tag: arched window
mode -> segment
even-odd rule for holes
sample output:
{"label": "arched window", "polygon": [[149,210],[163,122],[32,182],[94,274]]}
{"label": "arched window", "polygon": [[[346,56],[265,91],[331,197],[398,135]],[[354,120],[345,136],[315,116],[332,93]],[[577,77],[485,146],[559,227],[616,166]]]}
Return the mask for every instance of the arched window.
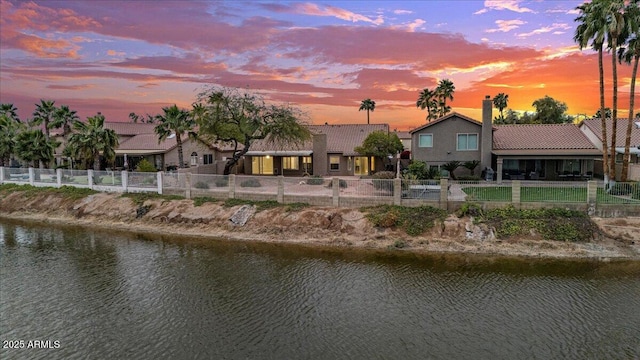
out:
{"label": "arched window", "polygon": [[197,152],[192,152],[190,159],[190,164],[191,166],[195,166],[198,165],[198,156]]}

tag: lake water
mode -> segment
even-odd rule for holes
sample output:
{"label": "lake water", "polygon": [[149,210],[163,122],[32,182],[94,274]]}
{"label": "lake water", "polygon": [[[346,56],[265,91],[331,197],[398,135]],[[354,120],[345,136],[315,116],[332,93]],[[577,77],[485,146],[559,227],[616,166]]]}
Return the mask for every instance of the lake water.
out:
{"label": "lake water", "polygon": [[640,262],[542,261],[443,255],[415,255],[389,251],[342,251],[295,246],[147,236],[0,221],[0,359],[635,359],[640,358]]}

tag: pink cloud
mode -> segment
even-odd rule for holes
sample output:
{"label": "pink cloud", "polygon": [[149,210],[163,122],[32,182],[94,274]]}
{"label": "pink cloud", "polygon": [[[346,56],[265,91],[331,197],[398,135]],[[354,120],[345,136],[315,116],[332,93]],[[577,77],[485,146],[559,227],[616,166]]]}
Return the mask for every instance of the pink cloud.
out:
{"label": "pink cloud", "polygon": [[384,23],[382,16],[375,19],[340,8],[332,6],[327,6],[321,7],[313,3],[295,3],[291,5],[275,4],[264,4],[263,7],[274,12],[287,13],[301,14],[315,16],[321,16],[334,17],[343,20],[355,23],[358,22],[365,22],[380,25]]}
{"label": "pink cloud", "polygon": [[83,90],[95,87],[94,85],[84,84],[86,85],[62,85],[52,84],[45,86],[49,89],[56,90]]}
{"label": "pink cloud", "polygon": [[226,65],[222,63],[208,62],[199,55],[194,53],[190,53],[183,56],[145,56],[113,63],[114,66],[125,68],[138,69],[152,69],[169,71],[176,74],[183,74],[210,75],[216,72],[226,70]]}
{"label": "pink cloud", "polygon": [[540,56],[541,53],[533,49],[513,46],[495,47],[484,44],[471,43],[458,34],[442,34],[418,32],[409,32],[397,29],[329,26],[315,29],[293,29],[276,37],[281,48],[288,51],[285,56],[297,59],[310,59],[314,58],[331,63],[335,63],[359,65],[359,64],[410,65],[422,71],[439,70],[446,67],[468,68],[492,62],[507,62]]}

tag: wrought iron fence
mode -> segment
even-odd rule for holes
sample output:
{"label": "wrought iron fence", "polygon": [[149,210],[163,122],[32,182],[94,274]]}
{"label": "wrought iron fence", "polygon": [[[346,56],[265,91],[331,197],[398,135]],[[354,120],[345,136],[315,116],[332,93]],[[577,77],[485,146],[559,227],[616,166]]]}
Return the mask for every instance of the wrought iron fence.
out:
{"label": "wrought iron fence", "polygon": [[462,201],[489,202],[512,202],[512,187],[511,182],[504,182],[501,184],[479,180],[471,180],[469,181],[451,181],[451,187],[456,194],[458,199]]}
{"label": "wrought iron fence", "polygon": [[604,183],[599,183],[596,196],[596,202],[600,204],[636,204],[640,206],[640,182],[618,182],[607,187]]}
{"label": "wrought iron fence", "polygon": [[393,179],[340,179],[338,180],[341,197],[367,197],[371,198],[380,197],[392,197],[394,189]]}
{"label": "wrought iron fence", "polygon": [[583,181],[572,182],[558,181],[522,181],[521,186],[520,202],[548,202],[571,203],[587,203],[587,182]]}
{"label": "wrought iron fence", "polygon": [[411,199],[419,199],[432,200],[439,201],[441,196],[441,182],[438,180],[417,180],[403,179],[401,189],[402,187],[402,198]]}

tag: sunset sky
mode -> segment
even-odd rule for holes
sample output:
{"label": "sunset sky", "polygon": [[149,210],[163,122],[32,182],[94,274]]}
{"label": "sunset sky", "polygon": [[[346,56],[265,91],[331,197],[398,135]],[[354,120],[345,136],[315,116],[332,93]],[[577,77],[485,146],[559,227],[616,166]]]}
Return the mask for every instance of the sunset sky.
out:
{"label": "sunset sky", "polygon": [[[570,114],[594,115],[598,107],[597,53],[589,50],[580,51],[573,41],[579,0],[545,1],[459,1],[333,1],[311,2],[265,1],[10,1],[0,0],[0,102],[17,105],[22,120],[30,117],[39,99],[49,99],[77,110],[82,119],[102,111],[108,121],[129,121],[128,113],[159,114],[162,107],[174,104],[188,109],[206,85],[251,88],[273,101],[290,103],[304,109],[313,123],[366,123],[366,113],[358,111],[361,100],[369,97],[377,103],[370,122],[387,123],[401,131],[424,125],[426,112],[415,107],[420,89],[435,87],[439,79],[451,79],[456,87],[452,110],[479,119],[482,98],[503,92],[509,95],[509,109],[532,110],[531,102],[546,95],[567,103]],[[631,66],[619,65],[620,116],[627,116]],[[605,57],[605,74],[611,76],[611,57]],[[611,80],[607,81],[607,106],[611,106]]]}

